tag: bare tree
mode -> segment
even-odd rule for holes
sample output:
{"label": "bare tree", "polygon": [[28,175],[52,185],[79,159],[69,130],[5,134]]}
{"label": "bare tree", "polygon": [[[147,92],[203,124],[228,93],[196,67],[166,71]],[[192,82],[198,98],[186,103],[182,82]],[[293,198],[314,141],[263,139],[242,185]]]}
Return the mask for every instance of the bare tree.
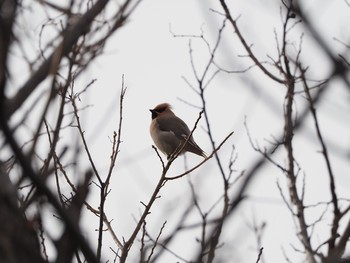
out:
{"label": "bare tree", "polygon": [[[74,255],[77,261],[99,262],[101,258],[102,236],[103,232],[102,225],[105,220],[108,226],[108,221],[104,214],[104,200],[108,192],[109,180],[119,148],[121,129],[115,133],[109,175],[104,179],[100,177],[90,158],[92,170],[82,174],[82,184],[72,180],[62,158],[69,152],[82,151],[73,147],[59,147],[58,143],[62,129],[75,126],[79,129],[85,152],[90,153],[79,121],[78,108],[75,101],[92,85],[93,81],[85,87],[76,89],[75,81],[87,68],[94,58],[103,53],[105,44],[112,34],[124,26],[140,1],[125,1],[111,12],[107,14],[106,9],[111,7],[108,1],[72,1],[64,7],[45,1],[34,2],[27,6],[26,3],[8,0],[1,2],[1,89],[0,113],[2,137],[2,151],[8,151],[12,157],[2,164],[2,180],[7,180],[2,189],[2,200],[13,200],[5,206],[1,222],[8,231],[3,236],[1,251],[9,251],[4,255],[3,262],[44,262],[49,260],[46,250],[48,237],[42,223],[42,211],[51,206],[55,209],[55,213],[65,228],[60,239],[55,241],[56,262],[70,262]],[[99,241],[96,254],[82,235],[79,226],[81,209],[84,205],[100,217]],[[36,12],[47,14],[39,35],[39,50],[33,58],[29,40],[31,36],[26,35],[26,15],[31,14],[33,7]],[[93,208],[85,202],[92,174],[98,179],[101,195],[101,202],[99,208]],[[17,83],[12,64],[17,55],[27,70],[23,75],[25,81]],[[30,125],[31,136],[26,142],[18,138],[30,121],[36,125]],[[62,177],[71,188],[69,197],[61,188]],[[55,36],[49,40],[44,36],[46,27],[52,27]],[[29,253],[17,253],[17,249],[21,249],[17,244],[21,239],[29,241],[21,246]],[[44,153],[39,149],[43,140],[46,145]],[[11,176],[14,186],[10,188],[7,176]],[[56,181],[56,187],[52,188],[48,185],[50,181]],[[55,122],[48,121],[52,116],[57,117]],[[30,216],[28,211],[35,209],[34,215]],[[18,210],[16,219],[15,214],[8,214],[12,211]],[[7,169],[15,164],[18,169]],[[21,193],[10,189],[22,189]],[[121,101],[123,98],[124,87],[122,87]],[[38,104],[44,106],[38,110]],[[25,105],[31,105],[28,110]],[[18,254],[25,258],[18,258]],[[27,228],[26,232],[20,229]]]}
{"label": "bare tree", "polygon": [[[279,180],[275,186],[280,192],[280,197],[293,219],[299,244],[294,244],[295,251],[303,253],[306,262],[346,262],[347,242],[350,236],[349,199],[337,191],[337,175],[331,161],[334,151],[328,147],[317,112],[323,97],[338,78],[349,89],[349,43],[337,40],[344,45],[344,53],[338,55],[328,46],[309,20],[299,1],[281,1],[279,33],[274,34],[276,55],[267,55],[267,62],[254,49],[241,27],[238,15],[233,13],[234,3],[218,0],[219,9],[211,10],[211,14],[222,21],[212,42],[202,29],[201,34],[186,35],[170,32],[174,37],[188,40],[189,60],[192,72],[183,76],[184,83],[197,95],[197,103],[181,98],[187,107],[194,107],[200,114],[192,127],[191,136],[202,122],[211,148],[206,159],[191,167],[184,158],[184,172],[169,173],[187,140],[165,161],[154,146],[154,155],[159,161],[160,173],[147,202],[140,201],[139,207],[140,215],[134,217],[135,224],[126,237],[115,231],[106,203],[111,190],[111,181],[121,150],[124,133],[124,101],[128,99],[123,75],[119,85],[118,117],[117,129],[110,135],[111,147],[107,174],[100,171],[87,137],[81,113],[86,109],[79,101],[96,84],[93,77],[84,86],[79,80],[97,57],[104,53],[105,46],[115,32],[127,26],[127,22],[141,1],[126,0],[119,4],[104,0],[71,1],[66,6],[46,1],[20,2],[7,0],[0,2],[0,118],[2,159],[0,163],[0,260],[5,262],[101,262],[105,260],[117,262],[160,262],[164,254],[171,254],[175,260],[183,262],[225,262],[225,255],[231,244],[225,237],[236,220],[234,216],[249,197],[249,187],[263,168],[269,165],[277,168],[286,182],[286,186]],[[208,94],[214,87],[213,82],[219,75],[238,76],[253,70],[283,89],[285,96],[281,102],[283,119],[278,135],[266,140],[266,146],[261,146],[254,138],[254,132],[249,127],[249,115],[245,121],[246,131],[252,147],[260,156],[247,167],[237,167],[238,151],[232,143],[233,131],[222,138],[216,137],[209,105],[211,98]],[[325,165],[327,177],[319,180],[329,180],[328,199],[319,200],[316,204],[307,202],[308,186],[305,182],[309,172],[302,167],[296,150],[299,146],[294,137],[311,121]],[[153,232],[150,216],[161,196],[167,194],[165,186],[186,179],[188,183],[187,202],[183,204],[177,217],[170,214]],[[306,34],[315,41],[326,57],[332,69],[329,75],[315,81],[303,56],[303,38]],[[215,168],[213,175],[219,184],[219,193],[204,206],[200,193],[200,187],[194,183],[191,176],[209,163]],[[222,66],[219,57],[223,42],[235,38],[244,52],[237,59],[249,60],[249,66],[231,70]],[[264,238],[267,222],[259,222],[253,217],[249,226],[256,238],[255,262],[269,262],[264,255]],[[95,216],[97,223],[97,240],[91,245],[82,233],[81,224],[85,210]],[[34,9],[46,18],[40,22],[36,42],[26,28],[26,18],[34,13]],[[192,238],[186,246],[192,253],[191,260],[176,248],[176,240],[189,232]],[[193,41],[206,47],[206,62],[198,68]],[[50,223],[45,215],[49,210],[62,228],[58,238],[54,238]],[[331,218],[326,240],[318,240],[317,228],[327,218]],[[61,138],[66,131],[78,134],[75,139],[67,142]],[[99,194],[97,205],[88,201],[88,194],[92,191]],[[21,76],[13,65],[16,61],[26,69]],[[320,212],[316,219],[310,220],[310,211],[316,207]],[[78,165],[80,156],[85,156],[89,163],[83,168]],[[219,153],[228,144],[231,151],[225,157]],[[302,32],[297,38],[291,33],[298,28]],[[112,245],[106,242],[107,233],[113,239]],[[111,255],[102,254],[106,248],[110,249]],[[292,262],[289,254],[285,260]],[[301,100],[302,108],[296,107]]]}
{"label": "bare tree", "polygon": [[[238,196],[233,198],[236,202],[240,201],[248,183],[259,171],[263,164],[268,161],[278,168],[286,176],[288,183],[288,189],[287,194],[281,190],[281,195],[296,222],[296,233],[303,248],[302,252],[306,254],[306,262],[335,262],[342,259],[346,248],[346,241],[349,237],[347,217],[349,210],[349,203],[343,209],[339,209],[340,198],[336,190],[335,176],[330,159],[330,152],[323,137],[317,116],[315,105],[320,101],[326,90],[331,87],[335,78],[340,77],[346,86],[350,84],[348,78],[349,64],[346,58],[346,54],[339,54],[338,58],[333,55],[333,51],[325,44],[320,36],[303,12],[298,1],[282,1],[281,13],[282,21],[282,36],[276,35],[276,41],[277,57],[268,56],[270,61],[266,63],[260,59],[253,51],[252,47],[240,29],[238,19],[234,19],[226,2],[220,0],[224,18],[231,26],[235,35],[239,40],[246,52],[246,56],[252,60],[253,66],[258,67],[265,76],[284,87],[286,92],[284,104],[284,124],[282,134],[271,142],[269,147],[260,147],[254,143],[248,128],[248,135],[255,150],[259,152],[262,156],[245,176],[245,181]],[[326,166],[329,180],[329,192],[332,200],[325,202],[334,208],[323,212],[318,219],[309,223],[307,217],[309,205],[305,203],[305,193],[306,189],[305,180],[300,185],[298,181],[302,180],[303,169],[299,164],[294,150],[295,146],[294,137],[306,123],[306,117],[310,113],[314,122],[315,132],[319,141]],[[291,41],[289,36],[291,31],[300,24],[309,32],[327,56],[333,68],[330,74],[316,83],[308,75],[308,69],[307,62],[303,61],[302,55],[303,43],[303,35],[300,36],[300,43],[295,56],[287,51]],[[326,213],[333,217],[330,228],[329,239],[316,245],[313,241],[315,234],[314,227],[324,218]],[[295,102],[298,97],[305,97],[309,104],[300,113],[296,114]],[[271,155],[277,151],[282,151],[282,145],[285,151],[285,164],[281,164]],[[329,248],[325,252],[321,252],[324,245]],[[303,91],[296,90],[299,86],[303,87]],[[235,206],[231,206],[230,212],[234,211]],[[343,226],[340,233],[340,220]],[[215,49],[213,49],[212,56],[214,56]],[[262,251],[260,250],[258,262]]]}

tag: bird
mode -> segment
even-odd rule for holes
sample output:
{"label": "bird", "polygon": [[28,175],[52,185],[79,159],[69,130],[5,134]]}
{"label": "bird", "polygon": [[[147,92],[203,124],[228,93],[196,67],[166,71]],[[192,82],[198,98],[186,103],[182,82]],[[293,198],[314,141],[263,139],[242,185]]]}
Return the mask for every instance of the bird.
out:
{"label": "bird", "polygon": [[162,103],[158,105],[153,109],[150,109],[152,119],[150,127],[150,133],[153,140],[158,149],[165,155],[166,154],[168,161],[176,151],[178,149],[187,141],[180,154],[182,154],[186,152],[190,152],[203,157],[203,159],[207,157],[205,153],[197,144],[194,140],[192,136],[187,140],[188,136],[192,133],[184,121],[175,115],[170,104],[166,103]]}

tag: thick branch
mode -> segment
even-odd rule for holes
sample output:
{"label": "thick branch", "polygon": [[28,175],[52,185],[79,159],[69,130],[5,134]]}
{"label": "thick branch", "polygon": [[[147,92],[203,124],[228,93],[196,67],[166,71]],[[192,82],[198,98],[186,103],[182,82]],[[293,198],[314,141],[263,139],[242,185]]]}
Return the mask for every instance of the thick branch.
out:
{"label": "thick branch", "polygon": [[[19,108],[30,95],[47,76],[51,73],[56,73],[50,71],[54,68],[57,68],[57,63],[60,59],[68,54],[81,36],[87,33],[86,30],[91,23],[94,19],[105,7],[109,0],[100,0],[89,10],[75,23],[71,27],[70,25],[63,34],[63,40],[47,59],[42,64],[37,71],[33,73],[26,83],[22,86],[18,92],[13,98],[9,99],[5,102],[6,118],[9,119],[14,112]],[[125,19],[123,16],[121,19]]]}

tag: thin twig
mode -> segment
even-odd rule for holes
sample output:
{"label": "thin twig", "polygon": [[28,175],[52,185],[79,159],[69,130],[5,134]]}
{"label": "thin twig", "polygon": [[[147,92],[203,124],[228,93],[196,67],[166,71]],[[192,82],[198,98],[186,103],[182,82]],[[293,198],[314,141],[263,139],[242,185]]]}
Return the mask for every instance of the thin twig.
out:
{"label": "thin twig", "polygon": [[183,173],[176,176],[171,177],[167,177],[164,179],[169,180],[174,180],[182,177],[192,172],[201,166],[206,162],[213,157],[216,152],[217,154],[217,152],[225,143],[232,135],[235,132],[230,132],[225,138],[219,145],[219,146],[212,151],[212,153],[198,164]]}

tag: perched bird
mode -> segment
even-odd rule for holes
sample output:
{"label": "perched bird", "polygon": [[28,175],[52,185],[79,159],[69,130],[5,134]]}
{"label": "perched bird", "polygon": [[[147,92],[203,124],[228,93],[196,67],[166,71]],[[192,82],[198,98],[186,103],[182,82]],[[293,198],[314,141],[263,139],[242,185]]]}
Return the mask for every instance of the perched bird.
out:
{"label": "perched bird", "polygon": [[[171,110],[171,106],[167,103],[158,104],[154,109],[150,109],[152,116],[152,121],[150,127],[150,133],[153,140],[158,149],[166,155],[168,160],[177,149],[179,149],[182,147],[181,143],[184,143],[190,134],[191,132],[186,123],[175,115]],[[191,152],[206,158],[206,155],[202,149],[197,145],[192,136],[191,136],[182,150],[181,154],[185,152]]]}

